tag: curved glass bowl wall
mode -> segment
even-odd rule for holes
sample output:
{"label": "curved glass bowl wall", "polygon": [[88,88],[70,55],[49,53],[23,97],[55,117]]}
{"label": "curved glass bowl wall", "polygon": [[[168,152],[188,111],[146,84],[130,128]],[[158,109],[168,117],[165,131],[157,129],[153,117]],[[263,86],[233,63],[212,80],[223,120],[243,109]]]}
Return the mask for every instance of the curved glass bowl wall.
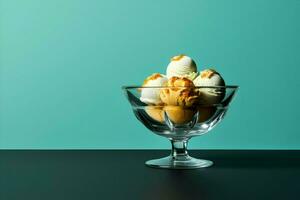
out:
{"label": "curved glass bowl wall", "polygon": [[188,155],[187,146],[188,140],[193,137],[203,135],[212,129],[223,119],[238,88],[238,86],[212,87],[195,87],[192,89],[205,90],[216,90],[220,91],[224,94],[218,103],[214,104],[202,103],[193,104],[193,106],[186,107],[182,106],[159,105],[149,105],[144,103],[140,100],[141,94],[141,90],[147,88],[151,89],[155,88],[159,90],[164,89],[173,89],[169,87],[148,87],[127,86],[123,87],[124,92],[132,107],[132,109],[137,119],[146,127],[154,133],[169,139],[171,141],[172,147],[171,154],[164,158],[146,161],[146,165],[151,167],[181,169],[185,169],[207,167],[213,165],[212,161],[197,159]]}

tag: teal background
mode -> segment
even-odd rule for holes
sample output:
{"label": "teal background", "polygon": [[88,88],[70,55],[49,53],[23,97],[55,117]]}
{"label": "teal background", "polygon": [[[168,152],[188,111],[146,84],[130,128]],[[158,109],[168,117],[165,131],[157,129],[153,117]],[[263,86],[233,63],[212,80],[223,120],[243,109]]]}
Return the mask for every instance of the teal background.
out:
{"label": "teal background", "polygon": [[195,59],[200,70],[207,66],[214,66],[223,76],[228,84],[237,84],[241,87],[224,121],[209,134],[191,140],[190,148],[223,149],[300,149],[299,108],[300,38],[300,1],[296,0],[228,0],[152,1],[130,0],[87,0],[0,0],[0,64],[1,69],[0,100],[0,148],[28,148],[32,149],[39,148],[92,148],[109,149],[170,148],[168,141],[153,134],[136,120],[121,90],[121,86],[141,83],[145,77],[154,72],[164,73],[170,57],[180,53],[188,54]]}

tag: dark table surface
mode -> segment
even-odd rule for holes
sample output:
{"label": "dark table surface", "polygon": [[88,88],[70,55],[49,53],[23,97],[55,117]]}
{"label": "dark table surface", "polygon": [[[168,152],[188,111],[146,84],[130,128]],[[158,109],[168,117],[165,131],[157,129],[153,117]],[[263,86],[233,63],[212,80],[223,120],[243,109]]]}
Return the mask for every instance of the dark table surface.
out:
{"label": "dark table surface", "polygon": [[185,199],[244,199],[278,199],[282,200],[289,199],[300,199],[300,151],[248,151],[212,150],[190,151],[191,156],[213,160],[215,164],[211,168],[191,170],[177,170],[157,169],[146,167],[143,163],[149,159],[161,157],[166,155],[170,152],[163,150],[70,150],[65,151],[51,150],[0,150],[0,200],[24,199],[32,200],[37,199],[41,200],[50,199],[134,199],[149,200],[168,199],[172,200]]}

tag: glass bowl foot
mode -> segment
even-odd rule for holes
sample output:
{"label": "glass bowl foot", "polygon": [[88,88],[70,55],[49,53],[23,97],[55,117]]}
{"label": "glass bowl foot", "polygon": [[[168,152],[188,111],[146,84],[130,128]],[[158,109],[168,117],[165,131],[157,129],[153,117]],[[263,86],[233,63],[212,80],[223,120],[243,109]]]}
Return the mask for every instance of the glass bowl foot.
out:
{"label": "glass bowl foot", "polygon": [[170,156],[165,157],[160,159],[155,159],[147,161],[145,163],[147,166],[155,168],[159,168],[178,169],[188,169],[203,168],[211,166],[213,163],[213,162],[208,160],[198,159],[188,156],[176,156],[176,158],[170,155]]}

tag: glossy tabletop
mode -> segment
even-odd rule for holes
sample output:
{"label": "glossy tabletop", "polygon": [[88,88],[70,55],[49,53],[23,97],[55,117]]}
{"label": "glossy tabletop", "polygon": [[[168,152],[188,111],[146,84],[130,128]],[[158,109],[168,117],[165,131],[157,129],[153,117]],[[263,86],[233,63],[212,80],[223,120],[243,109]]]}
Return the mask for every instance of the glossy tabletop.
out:
{"label": "glossy tabletop", "polygon": [[191,170],[177,170],[155,169],[145,166],[144,162],[149,159],[162,157],[170,152],[163,150],[0,150],[0,200],[27,199],[33,200],[64,199],[135,199],[148,200],[169,199],[173,200],[186,199],[198,199],[202,200],[215,199],[265,199],[300,199],[300,151],[269,151],[209,150],[189,151],[192,156],[213,160],[215,164],[211,168]]}

